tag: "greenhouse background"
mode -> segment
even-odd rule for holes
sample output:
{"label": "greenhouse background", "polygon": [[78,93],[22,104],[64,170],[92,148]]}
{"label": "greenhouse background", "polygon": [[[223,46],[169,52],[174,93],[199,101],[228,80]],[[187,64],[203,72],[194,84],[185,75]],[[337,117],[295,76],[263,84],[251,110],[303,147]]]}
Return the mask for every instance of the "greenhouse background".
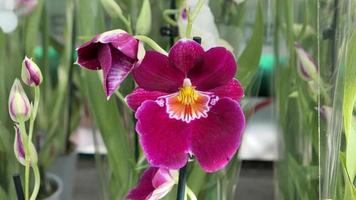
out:
{"label": "greenhouse background", "polygon": [[94,199],[111,200],[189,200],[258,200],[262,199],[299,200],[356,200],[356,0],[40,0],[0,0],[0,200],[90,200]]}

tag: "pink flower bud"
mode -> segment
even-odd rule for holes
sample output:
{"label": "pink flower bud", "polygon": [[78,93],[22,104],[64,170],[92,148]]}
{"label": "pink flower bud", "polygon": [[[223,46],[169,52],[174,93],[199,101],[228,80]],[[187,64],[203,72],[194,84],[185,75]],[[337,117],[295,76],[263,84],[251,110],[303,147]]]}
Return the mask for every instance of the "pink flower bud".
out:
{"label": "pink flower bud", "polygon": [[31,107],[28,99],[25,93],[19,80],[17,78],[14,82],[10,92],[9,99],[8,108],[9,106],[9,113],[12,120],[16,122],[25,121],[26,121],[30,118],[31,112]]}
{"label": "pink flower bud", "polygon": [[[17,159],[21,164],[25,166],[26,164],[26,152],[24,144],[24,139],[26,142],[27,138],[23,138],[20,132],[18,125],[17,125],[13,128],[15,128],[15,132],[14,151],[15,155]],[[38,162],[38,158],[36,150],[32,142],[31,141],[29,148],[29,153],[30,165],[35,164]]]}
{"label": "pink flower bud", "polygon": [[297,54],[299,63],[298,68],[298,72],[301,78],[308,81],[316,79],[319,73],[319,70],[313,59],[311,55],[306,52],[298,42],[297,44],[296,42],[295,47]]}
{"label": "pink flower bud", "polygon": [[43,79],[42,74],[37,64],[27,57],[25,57],[24,61],[23,59],[22,68],[21,77],[24,83],[29,86],[31,87],[40,85]]}

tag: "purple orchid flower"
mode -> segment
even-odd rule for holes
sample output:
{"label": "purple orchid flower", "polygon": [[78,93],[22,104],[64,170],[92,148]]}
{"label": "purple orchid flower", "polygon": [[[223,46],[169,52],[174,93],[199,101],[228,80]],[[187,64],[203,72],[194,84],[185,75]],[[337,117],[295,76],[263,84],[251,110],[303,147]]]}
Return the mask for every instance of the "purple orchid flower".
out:
{"label": "purple orchid flower", "polygon": [[168,56],[152,51],[148,51],[142,62],[133,69],[134,78],[139,87],[126,97],[127,104],[136,112],[137,123],[135,128],[140,136],[140,142],[148,161],[152,166],[173,169],[179,169],[186,164],[190,155],[194,155],[202,167],[207,172],[214,172],[224,167],[235,153],[240,145],[242,132],[245,126],[245,118],[238,101],[243,97],[244,93],[243,89],[238,81],[234,79],[237,68],[233,54],[225,48],[217,47],[204,51],[201,45],[192,40],[181,39],[171,49]]}
{"label": "purple orchid flower", "polygon": [[103,70],[103,84],[106,96],[109,97],[116,91],[132,69],[135,64],[139,61],[142,56],[142,45],[139,44],[139,41],[124,31],[119,29],[102,33],[93,38],[92,40],[84,44],[77,49],[78,57],[77,63],[84,68],[91,70]]}
{"label": "purple orchid flower", "polygon": [[171,170],[164,168],[149,167],[144,173],[139,182],[138,186],[130,191],[124,200],[157,200],[161,199],[165,196],[172,190],[174,185],[178,183],[178,170]]}

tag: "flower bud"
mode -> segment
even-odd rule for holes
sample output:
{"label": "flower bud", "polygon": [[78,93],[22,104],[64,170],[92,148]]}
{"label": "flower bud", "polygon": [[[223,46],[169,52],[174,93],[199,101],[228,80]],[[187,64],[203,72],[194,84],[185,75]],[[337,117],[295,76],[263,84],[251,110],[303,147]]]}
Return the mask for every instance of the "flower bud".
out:
{"label": "flower bud", "polygon": [[[17,125],[13,128],[15,128],[15,132],[14,151],[15,155],[17,159],[21,164],[25,166],[26,164],[26,152],[24,144],[24,141],[28,140],[26,139],[28,138],[23,138],[20,132],[18,125]],[[30,161],[30,165],[37,164],[38,160],[38,158],[36,150],[32,142],[31,141],[29,148],[29,153],[28,153]]]}
{"label": "flower bud", "polygon": [[43,79],[42,74],[37,64],[27,57],[25,57],[24,61],[23,59],[22,68],[21,77],[24,83],[29,86],[31,87],[38,86],[40,85]]}
{"label": "flower bud", "polygon": [[144,0],[142,6],[141,10],[136,23],[136,33],[139,34],[145,35],[149,34],[149,33],[151,29],[152,18],[151,13],[151,9],[149,0]]}
{"label": "flower bud", "polygon": [[31,112],[31,107],[28,99],[25,93],[19,80],[17,78],[14,82],[10,92],[9,99],[8,108],[9,106],[9,113],[12,120],[16,122],[25,121],[26,121],[30,118]]}
{"label": "flower bud", "polygon": [[302,79],[306,80],[307,81],[316,80],[317,77],[319,73],[318,67],[316,65],[310,54],[309,54],[302,48],[300,44],[296,43],[295,46],[299,62],[298,68],[298,72]]}

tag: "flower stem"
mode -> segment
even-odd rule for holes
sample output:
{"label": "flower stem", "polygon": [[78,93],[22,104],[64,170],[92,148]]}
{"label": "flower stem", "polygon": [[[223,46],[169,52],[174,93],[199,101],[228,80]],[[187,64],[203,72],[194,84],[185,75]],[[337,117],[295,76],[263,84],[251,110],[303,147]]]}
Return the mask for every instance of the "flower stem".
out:
{"label": "flower stem", "polygon": [[37,115],[38,109],[40,98],[40,89],[39,87],[35,87],[35,94],[33,110],[31,114],[30,121],[29,130],[29,134],[28,143],[29,145],[32,141],[33,132],[34,124],[35,119]]}
{"label": "flower stem", "polygon": [[118,13],[118,16],[123,23],[124,23],[127,28],[127,30],[129,34],[133,34],[133,33],[130,20],[125,17],[122,13]]}
{"label": "flower stem", "polygon": [[136,35],[135,38],[146,43],[147,44],[153,49],[156,51],[165,55],[168,55],[168,53],[153,40],[150,38],[144,35]]}
{"label": "flower stem", "polygon": [[35,180],[35,184],[34,187],[30,200],[36,200],[36,198],[38,194],[40,186],[40,175],[39,170],[37,164],[34,164],[32,168],[33,168],[34,176]]}
{"label": "flower stem", "polygon": [[30,165],[30,157],[29,144],[27,138],[26,130],[25,126],[25,122],[24,121],[20,121],[19,124],[20,132],[20,136],[22,139],[25,149],[25,200],[29,200],[29,183]]}
{"label": "flower stem", "polygon": [[186,9],[187,10],[187,14],[188,20],[186,31],[186,36],[187,38],[191,38],[192,26],[193,23],[200,11],[205,2],[205,0],[199,0],[199,1],[196,5],[192,13],[190,13],[188,5]]}
{"label": "flower stem", "polygon": [[184,167],[179,170],[179,176],[178,185],[177,196],[177,200],[185,200],[186,193],[185,192],[186,185],[187,171],[188,161],[187,163]]}

